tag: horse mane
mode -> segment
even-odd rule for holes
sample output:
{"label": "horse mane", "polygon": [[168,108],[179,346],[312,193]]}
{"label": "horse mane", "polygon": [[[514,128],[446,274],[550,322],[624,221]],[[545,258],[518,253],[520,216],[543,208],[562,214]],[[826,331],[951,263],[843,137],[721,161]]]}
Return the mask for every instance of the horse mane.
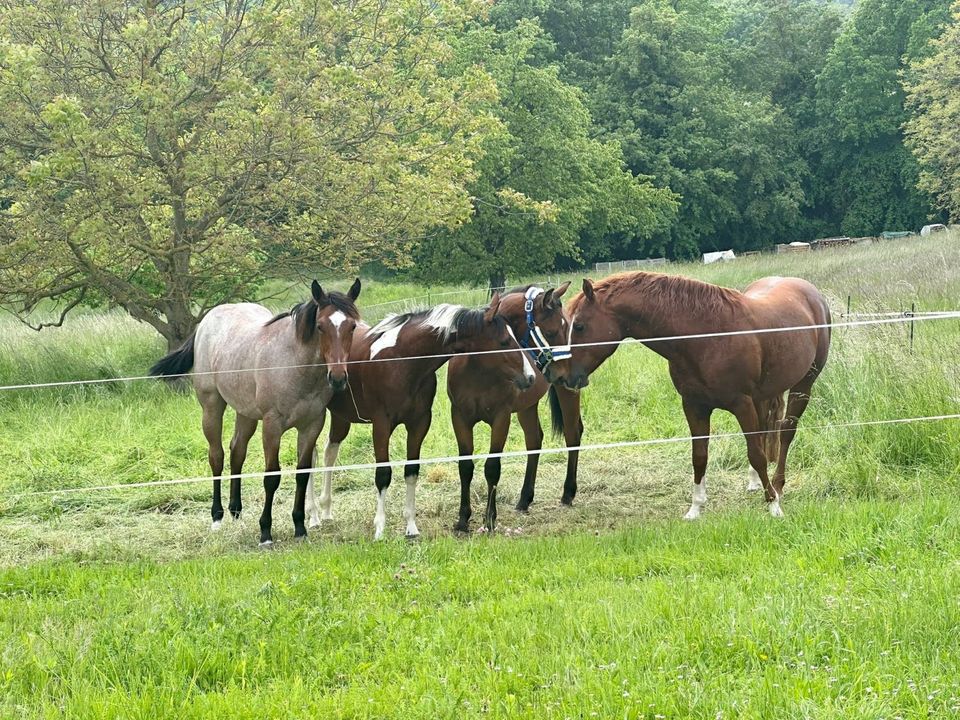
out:
{"label": "horse mane", "polygon": [[[640,271],[615,274],[594,283],[594,293],[612,296],[628,292],[642,293],[644,299],[649,305],[649,311],[654,313],[673,309],[682,306],[698,313],[715,314],[726,310],[737,304],[742,295],[739,291],[683,276]],[[569,308],[570,313],[577,311],[585,298],[581,291],[572,299]]]}
{"label": "horse mane", "polygon": [[347,294],[334,291],[325,294],[325,302],[321,305],[312,297],[307,300],[292,307],[291,310],[279,313],[265,323],[265,328],[285,318],[289,317],[293,319],[296,335],[301,342],[306,343],[312,339],[316,331],[317,314],[322,309],[330,306],[354,320],[360,320],[360,314],[353,300]]}
{"label": "horse mane", "polygon": [[[459,340],[479,335],[485,327],[485,310],[477,310],[457,305],[441,304],[432,308],[390,315],[371,329],[369,335],[376,338],[391,330],[398,328],[409,322],[413,326],[430,327],[439,336],[443,343],[448,343],[455,335]],[[499,325],[507,322],[498,314],[493,321]]]}
{"label": "horse mane", "polygon": [[524,294],[531,288],[536,286],[536,283],[532,283],[524,285],[518,286],[506,290],[501,294],[501,298],[506,296],[515,294],[520,293]]}

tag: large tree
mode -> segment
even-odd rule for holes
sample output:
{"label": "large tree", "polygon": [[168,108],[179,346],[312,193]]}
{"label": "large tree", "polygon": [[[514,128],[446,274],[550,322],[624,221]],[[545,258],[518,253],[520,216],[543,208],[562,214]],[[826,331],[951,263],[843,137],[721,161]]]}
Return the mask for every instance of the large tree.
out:
{"label": "large tree", "polygon": [[919,167],[904,144],[903,125],[908,118],[901,78],[909,64],[929,55],[928,40],[938,35],[949,16],[949,0],[861,0],[831,51],[818,82],[818,109],[819,165],[815,169],[819,191],[816,213],[828,224],[846,233],[859,235],[876,234],[884,230],[913,229],[924,223],[934,210],[927,194],[918,189]]}
{"label": "large tree", "polygon": [[920,186],[936,197],[939,206],[948,212],[953,219],[960,219],[960,1],[953,5],[953,22],[942,36],[932,43],[932,55],[912,67],[907,86],[909,107],[914,113],[907,125],[908,142],[921,166]]}
{"label": "large tree", "polygon": [[493,96],[488,76],[470,65],[455,74],[444,70],[451,57],[449,38],[474,9],[460,0],[359,0],[349,3],[299,0],[0,0],[0,301],[26,315],[45,299],[57,302],[62,315],[81,302],[110,301],[157,329],[172,347],[184,339],[210,306],[249,294],[267,274],[281,271],[284,262],[301,267],[349,268],[370,257],[406,261],[413,243],[432,227],[461,223],[471,210],[465,185],[474,178],[473,161],[493,122],[476,104]]}
{"label": "large tree", "polygon": [[500,119],[502,130],[486,140],[477,180],[470,186],[474,206],[470,223],[422,244],[418,266],[419,274],[474,281],[486,280],[492,288],[504,285],[507,274],[530,274],[554,267],[558,260],[582,261],[630,248],[630,253],[643,254],[650,236],[669,225],[676,208],[671,192],[653,187],[649,181],[636,177],[625,168],[618,144],[594,139],[595,130],[577,89],[561,81],[556,66],[537,61],[534,51],[546,41],[537,23],[527,20],[502,33],[489,26],[477,28],[462,41],[461,54],[467,66],[481,60],[498,85],[499,99],[489,109]]}

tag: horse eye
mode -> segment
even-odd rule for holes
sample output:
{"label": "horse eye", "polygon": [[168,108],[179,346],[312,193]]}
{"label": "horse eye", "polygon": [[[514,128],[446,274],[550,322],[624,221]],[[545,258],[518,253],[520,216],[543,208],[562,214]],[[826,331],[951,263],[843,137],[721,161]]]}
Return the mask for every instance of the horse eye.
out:
{"label": "horse eye", "polygon": [[510,340],[506,339],[500,342],[500,347],[503,348],[508,348],[510,345]]}
{"label": "horse eye", "polygon": [[583,324],[578,322],[574,324],[574,331],[578,332],[582,332],[584,330],[584,326]]}

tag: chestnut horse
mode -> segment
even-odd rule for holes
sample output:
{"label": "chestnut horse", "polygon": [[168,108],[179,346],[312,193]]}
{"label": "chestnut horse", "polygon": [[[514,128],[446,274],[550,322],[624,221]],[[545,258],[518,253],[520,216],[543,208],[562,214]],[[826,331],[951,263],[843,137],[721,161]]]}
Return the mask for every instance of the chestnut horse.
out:
{"label": "chestnut horse", "polygon": [[[782,516],[780,501],[785,481],[786,458],[799,421],[809,401],[811,388],[828,359],[831,316],[827,301],[813,285],[803,279],[770,277],[757,280],[741,292],[691,279],[654,273],[634,272],[611,276],[594,284],[585,278],[582,292],[573,298],[569,306],[571,357],[547,368],[548,380],[578,389],[588,385],[588,376],[618,348],[615,343],[593,346],[589,343],[727,332],[746,332],[745,334],[645,342],[646,346],[667,359],[671,378],[680,396],[691,434],[694,477],[692,504],[685,518],[696,519],[706,501],[705,481],[711,413],[721,408],[734,414],[746,439],[752,471],[750,489],[763,488],[771,515]],[[809,328],[756,334],[749,331],[795,327]],[[768,477],[767,465],[774,460],[778,463],[772,483]],[[784,416],[783,394],[790,391]]]}
{"label": "chestnut horse", "polygon": [[[538,411],[539,402],[551,387],[540,371],[531,387],[522,389],[513,384],[496,355],[463,355],[450,360],[447,379],[447,390],[451,403],[451,414],[460,456],[472,455],[474,451],[474,426],[482,421],[491,427],[490,453],[502,452],[508,436],[512,414],[516,414],[524,435],[527,450],[542,449],[543,434]],[[509,290],[501,299],[499,309],[539,370],[566,356],[569,350],[558,345],[566,340],[569,334],[560,299],[569,287],[568,282],[555,289],[544,290],[531,286]],[[579,397],[575,392],[562,388],[551,394],[555,422],[570,420],[570,446],[578,446],[582,427],[579,415]],[[458,520],[454,527],[455,531],[466,532],[472,515],[470,489],[474,471],[474,460],[463,459],[459,463],[461,497]],[[500,458],[488,458],[483,466],[488,492],[484,527],[492,533],[496,520],[496,492],[501,473]],[[527,455],[524,480],[517,506],[517,511],[526,512],[533,500],[540,454]],[[568,452],[568,482],[573,488],[565,488],[565,502],[570,503],[576,490],[577,449]],[[559,407],[561,396],[566,413]]]}
{"label": "chestnut horse", "polygon": [[[372,423],[375,458],[377,463],[389,461],[389,441],[395,428],[403,423],[407,431],[406,498],[404,513],[407,537],[419,536],[415,518],[420,449],[432,421],[432,407],[437,385],[436,373],[448,360],[451,353],[520,348],[506,321],[498,313],[500,298],[496,293],[487,308],[480,310],[445,304],[423,311],[391,316],[372,328],[357,335],[350,356],[352,371],[346,391],[337,394],[330,403],[331,427],[323,462],[325,467],[332,467],[336,461],[340,446],[354,423]],[[488,356],[518,388],[528,388],[535,380],[533,368],[520,352],[492,354]],[[378,496],[375,520],[375,539],[382,538],[386,523],[386,495],[392,476],[391,467],[378,467],[374,473]],[[332,471],[326,471],[319,505],[325,519],[331,519]],[[311,480],[309,484],[307,505],[313,527],[320,524]]]}
{"label": "chestnut horse", "polygon": [[[228,404],[236,410],[236,426],[230,445],[230,475],[241,474],[249,441],[262,418],[266,472],[264,478],[265,502],[260,522],[262,547],[272,545],[272,504],[280,479],[279,453],[281,436],[292,427],[298,430],[296,490],[293,513],[296,538],[306,537],[304,502],[309,473],[302,471],[312,466],[317,439],[324,426],[326,408],[335,390],[345,388],[348,377],[346,365],[359,316],[355,303],[361,288],[359,277],[346,295],[337,292],[325,293],[315,280],[312,284],[312,298],[289,311],[275,316],[263,306],[249,303],[220,305],[208,312],[184,346],[161,359],[149,371],[154,376],[180,375],[193,370],[192,381],[203,412],[202,428],[209,445],[208,458],[213,477],[212,528],[219,528],[224,513],[221,501],[221,477],[224,461],[222,441],[223,415]],[[236,520],[242,509],[239,478],[231,478],[229,510]]]}

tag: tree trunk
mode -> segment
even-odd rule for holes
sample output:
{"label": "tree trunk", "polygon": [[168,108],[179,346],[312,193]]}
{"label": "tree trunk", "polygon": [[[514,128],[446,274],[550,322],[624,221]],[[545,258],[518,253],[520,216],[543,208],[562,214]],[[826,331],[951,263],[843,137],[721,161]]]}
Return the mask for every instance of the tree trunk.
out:
{"label": "tree trunk", "polygon": [[495,291],[502,292],[506,285],[506,280],[505,271],[499,268],[490,272],[488,282],[489,282],[488,291],[491,298]]}

